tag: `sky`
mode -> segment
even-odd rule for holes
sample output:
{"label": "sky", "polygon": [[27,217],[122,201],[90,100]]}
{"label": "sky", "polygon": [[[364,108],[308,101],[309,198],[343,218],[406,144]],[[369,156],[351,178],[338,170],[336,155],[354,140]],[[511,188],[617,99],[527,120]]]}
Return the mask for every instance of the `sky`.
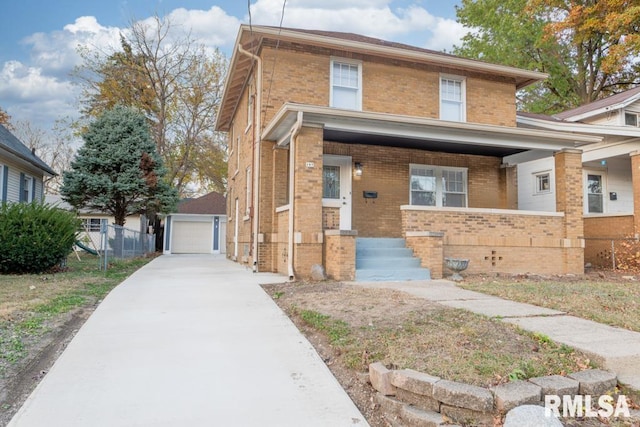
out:
{"label": "sky", "polygon": [[72,80],[70,73],[82,61],[77,52],[78,46],[105,51],[119,46],[119,33],[133,22],[148,20],[155,14],[169,17],[173,25],[179,25],[190,31],[192,37],[207,46],[217,47],[230,58],[240,24],[251,22],[257,25],[279,25],[284,5],[283,27],[351,32],[436,50],[451,50],[465,33],[461,25],[455,21],[455,6],[460,4],[460,0],[248,0],[85,0],[16,0],[6,2],[0,15],[0,106],[11,115],[13,121],[28,121],[33,126],[48,131],[57,119],[78,118],[78,99],[80,88]]}

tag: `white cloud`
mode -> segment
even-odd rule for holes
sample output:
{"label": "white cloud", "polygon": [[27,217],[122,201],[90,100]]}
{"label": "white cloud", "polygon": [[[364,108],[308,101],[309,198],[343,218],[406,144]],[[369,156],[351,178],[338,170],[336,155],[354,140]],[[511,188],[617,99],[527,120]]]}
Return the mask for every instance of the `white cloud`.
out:
{"label": "white cloud", "polygon": [[118,45],[120,34],[123,30],[116,27],[105,27],[99,24],[94,16],[84,16],[76,19],[74,23],[65,25],[62,30],[46,33],[36,33],[24,39],[23,43],[31,46],[31,57],[33,64],[57,75],[68,72],[75,66],[81,64],[81,58],[78,52],[78,46],[85,46],[90,49],[109,50]]}
{"label": "white cloud", "polygon": [[56,118],[77,114],[77,110],[74,106],[77,92],[77,88],[68,81],[63,81],[51,76],[44,75],[40,68],[27,66],[17,61],[7,61],[0,72],[0,99],[7,103],[7,112],[16,120],[26,119],[45,128],[50,126]]}
{"label": "white cloud", "polygon": [[189,10],[182,8],[176,9],[171,12],[168,17],[174,26],[182,26],[186,32],[191,31],[191,36],[208,47],[232,47],[236,37],[240,23],[239,19],[229,15],[223,10],[217,6],[213,6],[212,8],[206,11],[200,10]]}
{"label": "white cloud", "polygon": [[[415,4],[407,8],[399,8],[394,10],[390,7],[393,2],[389,0],[353,0],[349,1],[327,0],[293,0],[287,3],[284,15],[283,26],[287,27],[317,29],[351,32],[379,38],[391,41],[396,41],[437,50],[451,50],[454,44],[458,43],[463,33],[462,26],[455,21],[434,16],[426,9]],[[266,25],[279,25],[282,11],[282,0],[259,0],[251,6],[252,23]]]}

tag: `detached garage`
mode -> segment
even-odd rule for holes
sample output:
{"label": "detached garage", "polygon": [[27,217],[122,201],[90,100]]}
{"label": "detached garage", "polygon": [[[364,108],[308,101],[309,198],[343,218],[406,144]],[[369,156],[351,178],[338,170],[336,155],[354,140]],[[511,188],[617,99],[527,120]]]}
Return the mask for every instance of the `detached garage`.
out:
{"label": "detached garage", "polygon": [[168,215],[165,220],[164,233],[164,254],[202,254],[225,253],[226,219],[225,211],[226,207],[225,197],[218,193],[210,193],[197,199],[189,199],[181,202],[178,208],[178,213]]}

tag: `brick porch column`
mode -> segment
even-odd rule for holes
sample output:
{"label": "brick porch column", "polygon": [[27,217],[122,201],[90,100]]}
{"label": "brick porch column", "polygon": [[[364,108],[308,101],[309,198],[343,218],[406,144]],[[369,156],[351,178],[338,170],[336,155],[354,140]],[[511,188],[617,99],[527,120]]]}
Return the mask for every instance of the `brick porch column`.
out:
{"label": "brick porch column", "polygon": [[556,210],[565,214],[563,236],[560,242],[562,250],[564,273],[579,274],[584,274],[584,236],[583,213],[583,192],[582,159],[581,150],[573,149],[563,149],[555,154],[556,200]]}
{"label": "brick porch column", "polygon": [[633,194],[634,234],[638,235],[640,232],[640,151],[635,151],[630,153],[631,160],[632,182]]}
{"label": "brick porch column", "polygon": [[314,264],[322,264],[323,258],[322,194],[323,146],[323,129],[319,127],[309,127],[305,126],[301,130],[295,142],[295,193],[293,202],[294,208],[294,271],[298,278],[310,278],[311,268]]}
{"label": "brick porch column", "polygon": [[582,154],[581,150],[573,149],[564,149],[554,154],[555,162],[556,194],[556,211],[565,213],[564,223],[565,227],[564,232],[564,238],[569,239],[576,239],[583,238],[584,233],[583,224],[583,188],[582,165]]}

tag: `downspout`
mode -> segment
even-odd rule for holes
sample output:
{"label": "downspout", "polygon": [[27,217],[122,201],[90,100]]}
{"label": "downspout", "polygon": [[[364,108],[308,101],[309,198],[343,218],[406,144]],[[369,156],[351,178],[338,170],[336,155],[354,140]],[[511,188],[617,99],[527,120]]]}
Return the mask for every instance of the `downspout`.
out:
{"label": "downspout", "polygon": [[292,129],[289,144],[289,212],[288,235],[288,275],[290,280],[294,280],[295,276],[293,265],[294,243],[294,195],[295,185],[294,181],[295,177],[295,150],[297,137],[301,129],[303,120],[303,112],[299,111],[297,114],[297,119]]}
{"label": "downspout", "polygon": [[246,50],[238,43],[238,52],[249,57],[256,61],[257,66],[256,91],[256,99],[254,105],[254,151],[252,172],[253,184],[253,216],[252,220],[253,252],[253,271],[258,272],[258,235],[259,213],[259,185],[261,136],[262,88],[262,62],[260,57]]}

